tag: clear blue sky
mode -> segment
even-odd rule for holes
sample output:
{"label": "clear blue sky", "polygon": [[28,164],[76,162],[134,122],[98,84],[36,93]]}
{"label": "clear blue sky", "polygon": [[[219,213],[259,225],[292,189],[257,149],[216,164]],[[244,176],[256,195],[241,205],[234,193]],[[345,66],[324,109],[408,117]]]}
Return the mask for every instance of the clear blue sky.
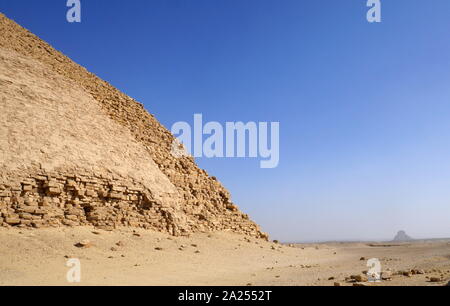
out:
{"label": "clear blue sky", "polygon": [[367,10],[365,0],[135,0],[131,1],[82,0],[82,24],[68,24],[65,19],[65,0],[30,1],[26,0],[2,0],[0,10],[93,72],[141,102],[168,128],[176,121],[192,121],[193,113],[202,113],[206,121],[279,121],[281,126],[281,146],[280,167],[271,170],[259,169],[258,159],[199,159],[199,164],[221,180],[232,193],[234,201],[275,238],[288,241],[360,239],[391,239],[401,228],[416,238],[450,236],[450,0],[382,0],[383,23],[370,25],[365,18]]}

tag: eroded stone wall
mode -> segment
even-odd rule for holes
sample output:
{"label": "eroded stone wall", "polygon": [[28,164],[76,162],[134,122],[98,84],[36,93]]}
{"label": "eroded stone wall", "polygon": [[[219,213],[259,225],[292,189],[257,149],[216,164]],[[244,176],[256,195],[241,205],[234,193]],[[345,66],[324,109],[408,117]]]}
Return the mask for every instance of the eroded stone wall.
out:
{"label": "eroded stone wall", "polygon": [[[190,231],[189,227],[184,227],[184,222],[177,211],[165,201],[158,200],[145,186],[118,174],[94,173],[81,169],[73,169],[69,171],[59,171],[49,172],[42,169],[32,168],[20,170],[21,175],[17,175],[18,171],[4,172],[0,177],[0,226],[7,227],[34,227],[32,228],[67,226],[81,226],[90,225],[109,230],[124,226],[135,227],[167,232],[173,235],[187,235]],[[228,213],[221,216],[227,221],[230,227],[226,228],[218,227],[214,230],[232,230],[238,232],[242,232],[249,222],[248,217],[239,212],[236,207],[230,207]],[[197,226],[203,230],[211,230],[210,223],[200,217]],[[256,228],[249,228],[247,233],[251,235]]]}
{"label": "eroded stone wall", "polygon": [[136,182],[131,183],[129,179],[116,174],[105,174],[91,173],[82,169],[66,172],[50,172],[40,169],[21,170],[21,175],[17,177],[17,171],[6,173],[0,178],[0,226],[39,227],[64,225],[71,226],[93,225],[107,229],[112,229],[122,226],[130,226],[169,232],[174,235],[181,235],[186,233],[184,228],[178,228],[173,208],[156,199],[144,186]]}

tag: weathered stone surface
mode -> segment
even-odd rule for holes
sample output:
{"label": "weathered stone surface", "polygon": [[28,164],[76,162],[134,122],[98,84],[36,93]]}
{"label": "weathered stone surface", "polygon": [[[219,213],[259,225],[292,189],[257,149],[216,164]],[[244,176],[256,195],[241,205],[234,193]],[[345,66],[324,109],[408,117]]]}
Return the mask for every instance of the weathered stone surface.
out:
{"label": "weathered stone surface", "polygon": [[[18,214],[15,218],[1,215],[4,220],[0,225],[37,227],[93,225],[111,229],[121,226],[130,226],[167,232],[173,235],[185,235],[193,232],[229,230],[255,237],[268,239],[267,235],[232,203],[230,194],[215,177],[210,177],[207,172],[198,168],[192,157],[177,158],[171,154],[174,137],[140,104],[78,65],[26,30],[0,14],[0,77],[11,83],[2,86],[0,93],[0,131],[2,135],[15,135],[10,139],[0,138],[0,147],[9,159],[0,161],[0,207],[8,208],[9,214]],[[39,206],[34,209],[22,207],[22,203],[30,207]],[[21,133],[9,133],[12,129]]]}

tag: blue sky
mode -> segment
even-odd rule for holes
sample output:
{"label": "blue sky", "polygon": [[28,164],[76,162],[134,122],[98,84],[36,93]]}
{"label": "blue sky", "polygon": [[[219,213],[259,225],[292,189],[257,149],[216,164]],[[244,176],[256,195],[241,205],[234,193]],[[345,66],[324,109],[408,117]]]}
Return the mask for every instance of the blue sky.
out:
{"label": "blue sky", "polygon": [[132,0],[82,0],[82,24],[66,23],[65,0],[28,1],[23,0],[2,0],[0,10],[88,69],[139,101],[167,127],[178,121],[192,122],[194,113],[202,113],[205,121],[280,121],[280,166],[275,169],[259,169],[259,159],[198,159],[199,164],[210,173],[218,177],[231,192],[236,203],[276,239],[291,241],[363,239],[391,239],[399,229],[414,237],[450,237],[450,2],[446,0],[382,0],[382,24],[369,24],[366,20],[366,0]]}

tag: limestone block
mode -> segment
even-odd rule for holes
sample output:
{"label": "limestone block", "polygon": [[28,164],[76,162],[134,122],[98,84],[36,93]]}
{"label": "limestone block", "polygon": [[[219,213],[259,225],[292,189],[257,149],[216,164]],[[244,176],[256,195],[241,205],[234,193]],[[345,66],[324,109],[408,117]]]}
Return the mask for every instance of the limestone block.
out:
{"label": "limestone block", "polygon": [[31,185],[24,185],[23,187],[23,191],[28,192],[33,190],[33,186]]}
{"label": "limestone block", "polygon": [[98,195],[96,191],[88,189],[87,191],[86,189],[85,195],[89,197],[97,197]]}
{"label": "limestone block", "polygon": [[8,217],[7,219],[6,217],[4,222],[10,225],[16,225],[21,223],[21,221],[19,217]]}
{"label": "limestone block", "polygon": [[48,195],[53,196],[54,196],[58,195],[62,193],[61,189],[58,187],[50,187],[48,190]]}

